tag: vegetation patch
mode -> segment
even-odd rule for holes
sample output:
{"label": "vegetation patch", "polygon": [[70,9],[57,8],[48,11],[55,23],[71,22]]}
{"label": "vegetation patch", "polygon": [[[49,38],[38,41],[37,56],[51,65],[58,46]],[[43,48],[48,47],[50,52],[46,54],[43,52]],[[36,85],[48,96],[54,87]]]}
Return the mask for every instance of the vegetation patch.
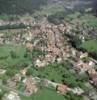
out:
{"label": "vegetation patch", "polygon": [[24,100],[50,100],[48,99],[55,100],[64,100],[64,97],[62,95],[55,93],[57,92],[49,89],[43,88],[44,89],[40,89],[37,93],[38,94],[33,94],[33,95],[29,97],[21,96],[21,99]]}
{"label": "vegetation patch", "polygon": [[97,40],[91,40],[87,41],[80,45],[80,49],[81,48],[84,50],[88,51],[91,56],[97,59]]}
{"label": "vegetation patch", "polygon": [[0,78],[4,78],[4,80],[8,77],[13,77],[13,75],[14,75],[20,71],[20,69],[27,67],[30,63],[31,65],[31,61],[29,57],[26,57],[24,56],[26,52],[26,48],[23,46],[17,46],[7,45],[3,45],[5,46],[1,46],[0,49],[0,67],[1,69],[5,69],[6,71],[5,75],[2,77],[0,77]]}

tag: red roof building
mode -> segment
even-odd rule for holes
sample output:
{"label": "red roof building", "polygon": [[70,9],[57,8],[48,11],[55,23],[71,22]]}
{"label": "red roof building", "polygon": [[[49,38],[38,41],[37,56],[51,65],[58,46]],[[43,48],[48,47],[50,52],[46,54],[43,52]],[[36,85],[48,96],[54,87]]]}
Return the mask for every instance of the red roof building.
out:
{"label": "red roof building", "polygon": [[58,92],[59,93],[63,94],[67,92],[68,90],[67,91],[68,87],[66,85],[60,84],[61,85],[57,85],[56,89]]}

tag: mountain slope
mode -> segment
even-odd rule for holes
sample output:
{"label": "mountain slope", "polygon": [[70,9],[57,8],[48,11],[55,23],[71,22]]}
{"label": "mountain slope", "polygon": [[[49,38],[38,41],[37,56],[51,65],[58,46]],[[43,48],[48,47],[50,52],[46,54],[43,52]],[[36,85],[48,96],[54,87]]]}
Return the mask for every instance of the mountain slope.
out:
{"label": "mountain slope", "polygon": [[47,1],[45,0],[0,0],[0,14],[19,14],[32,13],[36,10],[38,10],[42,4],[43,5],[46,4]]}

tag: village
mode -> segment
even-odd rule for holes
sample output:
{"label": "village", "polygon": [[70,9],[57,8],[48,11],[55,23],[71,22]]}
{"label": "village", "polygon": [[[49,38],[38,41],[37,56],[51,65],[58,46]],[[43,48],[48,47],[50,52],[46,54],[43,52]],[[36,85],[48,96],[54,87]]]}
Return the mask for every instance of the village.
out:
{"label": "village", "polygon": [[[1,87],[7,90],[10,90],[10,92],[4,95],[2,100],[21,100],[19,95],[28,96],[28,97],[32,95],[37,93],[41,87],[43,87],[56,91],[56,93],[63,95],[65,95],[69,92],[71,92],[75,95],[80,96],[84,96],[85,100],[90,100],[90,98],[94,100],[96,100],[97,98],[96,94],[97,94],[96,90],[95,89],[97,86],[97,70],[96,72],[97,61],[90,57],[88,53],[88,52],[79,51],[75,48],[67,41],[71,40],[63,34],[66,33],[70,34],[73,32],[71,32],[74,27],[68,23],[64,22],[62,24],[56,25],[49,23],[46,17],[44,17],[37,21],[34,20],[36,19],[30,20],[25,20],[20,22],[24,24],[24,25],[28,25],[26,29],[19,30],[15,31],[15,30],[10,30],[4,32],[7,34],[2,33],[5,31],[0,32],[0,44],[1,46],[5,45],[9,45],[13,46],[14,45],[19,46],[23,45],[26,49],[26,53],[25,57],[31,55],[31,63],[26,66],[26,67],[21,69],[14,75],[12,74],[11,78],[7,79],[6,82],[0,79],[0,87]],[[83,88],[77,85],[75,86],[69,85],[67,80],[67,85],[65,81],[66,80],[62,80],[65,82],[60,82],[59,80],[55,81],[55,78],[51,80],[47,78],[45,74],[43,75],[45,76],[41,77],[42,73],[41,70],[45,69],[45,67],[47,67],[52,66],[49,64],[53,64],[56,63],[55,67],[59,67],[62,64],[68,62],[73,65],[69,68],[70,71],[66,70],[71,73],[71,75],[75,74],[80,76],[85,74],[87,75],[86,80],[86,81],[81,82],[88,88]],[[87,35],[88,34],[82,31],[83,33],[78,37],[80,38],[82,42],[84,42]],[[0,68],[0,75],[4,75],[7,71],[6,69]],[[36,76],[35,75],[37,74],[32,74],[35,72],[30,72],[31,68],[36,71],[38,72],[40,69],[40,75]],[[13,60],[14,60],[16,56],[13,51],[11,54],[12,54]],[[12,34],[10,38],[10,34],[7,33],[11,33],[12,31],[13,35]],[[4,57],[0,57],[0,59],[4,59]],[[0,89],[1,93],[3,89]],[[14,31],[17,33],[15,34],[14,35]],[[17,23],[18,24],[19,22],[16,22],[15,24]],[[0,25],[2,25],[2,21],[1,23]],[[52,75],[49,77],[52,77],[53,73]]]}

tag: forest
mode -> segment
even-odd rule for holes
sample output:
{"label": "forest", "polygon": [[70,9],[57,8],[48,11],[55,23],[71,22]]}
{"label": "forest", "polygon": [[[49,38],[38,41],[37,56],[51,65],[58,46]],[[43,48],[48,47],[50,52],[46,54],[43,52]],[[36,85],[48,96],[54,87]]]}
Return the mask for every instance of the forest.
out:
{"label": "forest", "polygon": [[43,5],[47,3],[46,0],[0,0],[0,14],[18,14],[22,15],[23,14],[30,13],[30,14],[34,12],[35,10],[39,10],[41,5]]}

